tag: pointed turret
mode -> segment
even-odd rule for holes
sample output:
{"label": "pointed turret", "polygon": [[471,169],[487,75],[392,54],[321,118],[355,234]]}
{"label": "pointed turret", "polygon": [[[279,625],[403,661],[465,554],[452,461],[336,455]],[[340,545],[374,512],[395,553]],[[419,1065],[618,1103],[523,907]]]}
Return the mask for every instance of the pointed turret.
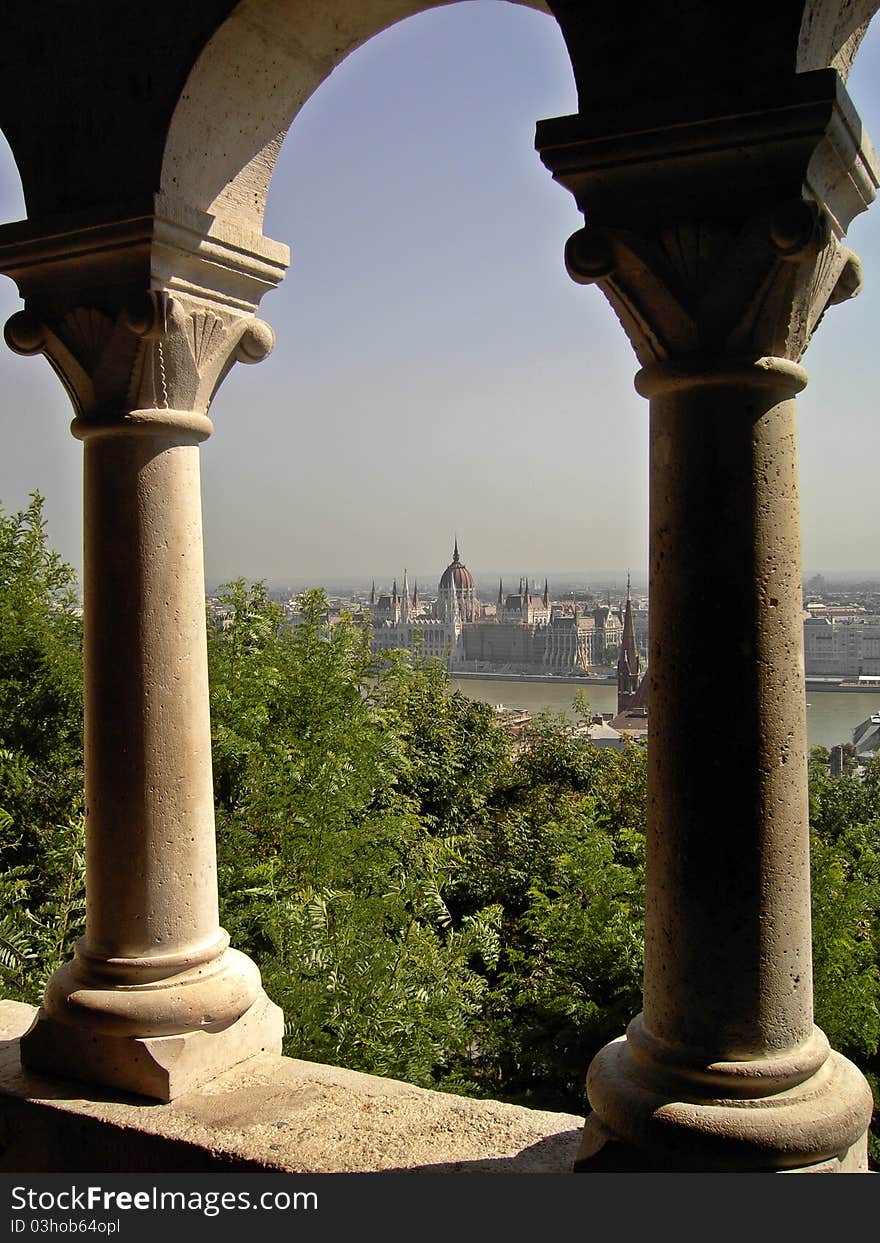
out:
{"label": "pointed turret", "polygon": [[375,581],[373,578],[372,583],[370,597],[370,603],[371,607],[375,607],[376,599]]}
{"label": "pointed turret", "polygon": [[543,604],[545,609],[549,608],[549,585],[547,577],[545,577],[545,581],[543,597]]}
{"label": "pointed turret", "polygon": [[626,599],[623,630],[617,670],[618,698],[618,713],[622,712],[634,699],[639,686],[639,662],[632,611],[630,574],[628,574]]}
{"label": "pointed turret", "polygon": [[401,621],[405,624],[409,622],[410,610],[410,602],[407,570],[405,567],[403,581],[403,591],[401,603]]}
{"label": "pointed turret", "polygon": [[499,578],[499,590],[497,604],[496,616],[498,621],[501,622],[504,609],[503,586],[503,582],[501,578]]}
{"label": "pointed turret", "polygon": [[414,615],[418,614],[419,605],[420,605],[417,580],[415,580],[412,601],[412,610]]}

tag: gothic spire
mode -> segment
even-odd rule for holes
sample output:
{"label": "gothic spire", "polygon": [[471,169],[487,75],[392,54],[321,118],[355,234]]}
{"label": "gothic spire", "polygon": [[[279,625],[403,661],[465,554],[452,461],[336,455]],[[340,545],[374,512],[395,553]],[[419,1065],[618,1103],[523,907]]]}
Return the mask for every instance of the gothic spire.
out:
{"label": "gothic spire", "polygon": [[631,581],[628,573],[627,586],[627,594],[624,615],[624,622],[617,671],[618,693],[618,712],[623,711],[632,701],[638,689],[640,668],[635,636],[631,595]]}

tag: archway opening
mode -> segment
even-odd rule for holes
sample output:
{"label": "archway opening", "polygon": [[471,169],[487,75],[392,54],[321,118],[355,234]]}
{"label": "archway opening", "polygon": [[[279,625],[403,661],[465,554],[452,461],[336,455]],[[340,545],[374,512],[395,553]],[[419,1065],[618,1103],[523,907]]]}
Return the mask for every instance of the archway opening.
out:
{"label": "archway opening", "polygon": [[[441,7],[394,25],[350,55],[304,105],[283,145],[270,192],[265,229],[292,245],[292,270],[261,310],[277,330],[276,354],[259,369],[227,378],[214,406],[217,431],[204,452],[208,582],[243,573],[292,585],[409,572],[434,578],[448,559],[455,529],[471,567],[490,576],[642,568],[646,559],[645,418],[631,385],[630,349],[599,293],[574,288],[561,264],[564,241],[582,220],[569,196],[552,183],[532,149],[536,120],[576,109],[567,51],[556,24],[546,14],[489,0]],[[252,505],[229,506],[236,491],[256,497]]]}

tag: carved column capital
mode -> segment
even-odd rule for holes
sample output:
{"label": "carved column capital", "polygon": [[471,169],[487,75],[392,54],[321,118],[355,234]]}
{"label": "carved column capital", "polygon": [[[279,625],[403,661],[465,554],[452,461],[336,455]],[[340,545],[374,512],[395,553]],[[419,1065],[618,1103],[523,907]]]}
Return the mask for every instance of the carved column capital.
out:
{"label": "carved column capital", "polygon": [[159,197],[142,211],[107,221],[71,221],[68,227],[27,222],[0,228],[0,269],[16,279],[26,307],[11,317],[5,328],[6,343],[17,353],[46,355],[71,396],[80,430],[123,424],[136,412],[177,411],[193,414],[203,436],[211,430],[206,415],[215,391],[234,362],[255,363],[268,356],[275,342],[271,328],[253,315],[263,294],[279,282],[286,267],[287,249],[260,236],[220,236],[216,222]]}
{"label": "carved column capital", "polygon": [[716,100],[708,116],[689,113],[656,119],[624,117],[624,128],[604,133],[600,119],[564,118],[540,123],[537,146],[555,178],[572,191],[588,223],[568,241],[564,257],[568,273],[578,283],[598,285],[611,303],[644,367],[679,358],[711,360],[749,359],[770,356],[799,361],[827,308],[856,294],[861,284],[861,264],[841,240],[852,218],[872,202],[878,182],[878,162],[836,74],[818,70],[768,93]]}
{"label": "carved column capital", "polygon": [[861,284],[860,260],[835,236],[827,217],[815,202],[799,199],[780,203],[740,222],[712,219],[681,220],[652,230],[601,227],[580,229],[568,240],[564,258],[569,275],[580,284],[598,284],[616,312],[643,366],[685,356],[716,358],[774,356],[799,361],[828,306],[854,296]]}
{"label": "carved column capital", "polygon": [[[40,316],[28,308],[13,315],[5,326],[5,339],[10,348],[21,354],[44,353],[62,380],[77,411],[77,423],[86,427],[113,424],[137,411],[186,411],[204,417],[217,387],[234,362],[256,363],[269,354],[275,341],[271,328],[261,321],[178,294],[158,290],[135,295],[116,313],[95,305],[73,306],[54,316],[51,311]],[[210,422],[204,418],[205,432],[210,432]]]}

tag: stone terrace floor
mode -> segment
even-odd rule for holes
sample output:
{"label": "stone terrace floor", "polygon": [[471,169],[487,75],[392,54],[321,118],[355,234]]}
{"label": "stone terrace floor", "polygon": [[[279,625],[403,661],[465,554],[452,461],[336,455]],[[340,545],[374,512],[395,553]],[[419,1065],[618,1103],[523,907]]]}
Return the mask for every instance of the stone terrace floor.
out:
{"label": "stone terrace floor", "polygon": [[261,1054],[166,1105],[133,1096],[101,1092],[71,1081],[50,1080],[21,1068],[17,1038],[28,1028],[35,1012],[31,1005],[0,1001],[0,1170],[37,1172],[136,1171],[162,1172],[269,1171],[292,1173],[386,1172],[562,1173],[570,1171],[577,1151],[583,1117],[539,1111],[493,1101],[474,1100],[422,1089],[402,1082],[289,1058]]}

